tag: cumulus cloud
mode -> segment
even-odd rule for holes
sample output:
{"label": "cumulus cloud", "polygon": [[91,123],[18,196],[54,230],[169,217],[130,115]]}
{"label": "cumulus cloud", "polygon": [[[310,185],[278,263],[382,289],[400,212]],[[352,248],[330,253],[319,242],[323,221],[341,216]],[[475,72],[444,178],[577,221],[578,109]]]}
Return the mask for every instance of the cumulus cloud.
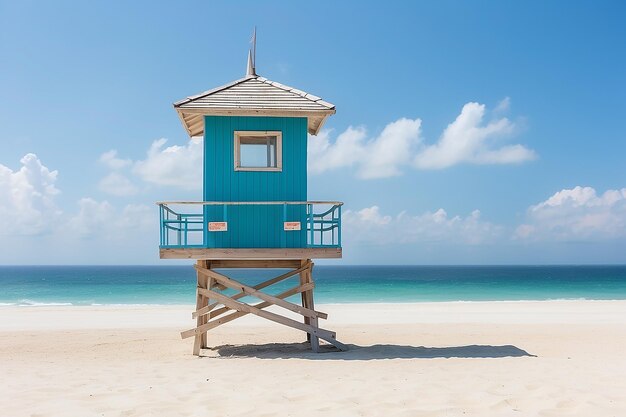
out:
{"label": "cumulus cloud", "polygon": [[373,206],[356,211],[348,210],[344,213],[342,223],[345,228],[344,236],[346,240],[375,244],[385,244],[438,243],[442,242],[446,243],[476,245],[492,242],[500,237],[503,231],[503,227],[481,220],[480,211],[475,210],[466,216],[449,216],[444,209],[412,215],[404,211],[394,216],[381,214],[379,206]]}
{"label": "cumulus cloud", "polygon": [[118,210],[107,201],[98,201],[92,198],[81,198],[78,203],[78,212],[69,219],[66,224],[66,229],[69,235],[81,238],[89,238],[122,239],[139,230],[147,231],[153,229],[155,225],[154,220],[156,214],[155,210],[145,205],[128,204],[122,210]]}
{"label": "cumulus cloud", "polygon": [[29,153],[20,160],[21,166],[16,172],[0,163],[0,234],[23,234],[28,235],[45,233],[50,231],[55,220],[61,215],[61,210],[56,206],[55,198],[60,192],[56,186],[58,172],[46,167],[35,154]]}
{"label": "cumulus cloud", "polygon": [[99,183],[100,190],[106,193],[117,196],[127,196],[135,194],[141,189],[137,179],[152,185],[177,187],[189,190],[198,190],[201,186],[202,179],[203,153],[203,138],[193,138],[182,146],[176,145],[166,146],[167,139],[162,138],[152,142],[143,160],[136,160],[119,158],[116,150],[111,150],[102,154],[98,160],[111,170]]}
{"label": "cumulus cloud", "polygon": [[403,118],[387,125],[379,135],[373,138],[368,138],[366,129],[362,127],[349,127],[346,131],[339,135],[333,144],[330,140],[330,132],[326,131],[317,136],[309,136],[308,164],[311,173],[320,173],[332,169],[344,167],[356,166],[358,177],[367,179],[397,176],[401,174],[401,168],[410,164],[412,154],[421,140],[420,135],[421,120]]}
{"label": "cumulus cloud", "polygon": [[117,150],[111,150],[102,154],[99,159],[100,162],[112,171],[99,181],[99,187],[100,190],[108,194],[116,196],[130,196],[135,194],[140,190],[128,177],[123,171],[132,166],[134,162],[130,159],[122,159],[117,156]]}
{"label": "cumulus cloud", "polygon": [[148,151],[145,159],[134,162],[133,172],[146,182],[157,185],[173,186],[191,190],[195,190],[201,188],[203,160],[202,162],[203,150],[203,142],[202,138],[193,138],[182,146],[175,145],[166,147],[167,139],[160,139],[153,142]]}
{"label": "cumulus cloud", "polygon": [[150,206],[143,204],[128,204],[123,208],[117,224],[123,230],[149,230],[156,231],[156,227],[158,219],[158,212],[156,206]]}
{"label": "cumulus cloud", "polygon": [[329,170],[351,166],[358,162],[362,156],[363,144],[366,138],[366,133],[365,129],[361,127],[357,128],[350,126],[348,129],[339,135],[334,143],[331,143],[330,136],[333,130],[325,130],[321,132],[316,136],[309,135],[308,142],[308,171],[315,174]]}
{"label": "cumulus cloud", "polygon": [[[504,116],[485,123],[486,106],[478,103],[466,103],[454,122],[447,126],[437,143],[427,146],[416,155],[414,160],[416,168],[423,169],[441,169],[462,163],[483,164],[511,164],[525,162],[536,158],[535,152],[520,144],[508,145],[500,145],[499,141],[513,134],[516,125]],[[509,105],[507,101],[502,103],[497,107],[500,112],[506,109]]]}
{"label": "cumulus cloud", "polygon": [[112,205],[106,201],[99,202],[91,198],[81,198],[78,203],[79,209],[78,213],[69,220],[67,224],[67,228],[72,234],[80,237],[84,237],[107,231],[107,225],[112,223],[115,217],[115,211]]}
{"label": "cumulus cloud", "polygon": [[493,111],[494,114],[497,115],[501,114],[506,113],[509,111],[511,106],[511,102],[510,97],[506,97],[500,101],[496,106]]}
{"label": "cumulus cloud", "polygon": [[100,156],[100,162],[106,166],[113,170],[118,170],[132,165],[132,160],[128,159],[122,159],[117,157],[117,150],[111,150],[104,153]]}
{"label": "cumulus cloud", "polygon": [[536,158],[536,153],[520,144],[501,144],[516,131],[516,124],[505,117],[498,117],[503,113],[507,112],[510,106],[510,100],[506,97],[496,107],[492,113],[493,118],[486,123],[487,111],[484,105],[477,103],[467,103],[457,118],[444,131],[436,143],[429,145],[425,144],[421,132],[422,120],[402,118],[387,125],[378,136],[370,137],[364,127],[350,127],[337,136],[336,140],[331,140],[331,131],[323,131],[317,137],[309,136],[309,172],[316,174],[335,169],[349,167],[356,168],[356,175],[363,179],[383,178],[401,175],[404,168],[412,166],[417,169],[442,169],[463,163],[480,164],[515,164],[525,162]]}
{"label": "cumulus cloud", "polygon": [[593,187],[577,186],[571,189],[564,189],[556,193],[546,200],[530,207],[527,211],[527,221],[516,229],[515,236],[519,239],[552,240],[562,241],[573,240],[600,240],[626,237],[626,188],[615,190],[608,190],[599,196]]}
{"label": "cumulus cloud", "polygon": [[117,196],[128,196],[136,194],[138,192],[138,188],[125,176],[117,172],[111,172],[106,176],[99,182],[99,186],[100,190],[106,193]]}

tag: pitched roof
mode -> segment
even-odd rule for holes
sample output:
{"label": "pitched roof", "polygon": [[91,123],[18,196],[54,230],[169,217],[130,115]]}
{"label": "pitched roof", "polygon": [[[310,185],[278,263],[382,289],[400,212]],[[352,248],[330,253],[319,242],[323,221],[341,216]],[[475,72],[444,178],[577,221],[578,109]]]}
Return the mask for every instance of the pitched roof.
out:
{"label": "pitched roof", "polygon": [[335,106],[314,95],[305,92],[267,79],[256,75],[251,75],[225,85],[179,101],[173,104],[190,136],[198,136],[203,134],[204,130],[203,115],[252,115],[308,117],[308,133],[317,134],[328,116],[335,113]]}

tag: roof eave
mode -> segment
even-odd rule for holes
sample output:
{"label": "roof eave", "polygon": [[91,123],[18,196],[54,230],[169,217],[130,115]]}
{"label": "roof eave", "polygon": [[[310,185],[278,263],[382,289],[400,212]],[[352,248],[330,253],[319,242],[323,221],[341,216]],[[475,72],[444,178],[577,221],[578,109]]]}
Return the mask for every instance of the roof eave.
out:
{"label": "roof eave", "polygon": [[[252,115],[256,116],[299,117],[307,117],[307,132],[313,135],[317,135],[323,126],[328,117],[336,113],[336,109],[320,110],[300,110],[258,109],[254,110],[246,109],[218,108],[202,109],[186,108],[174,107],[188,135],[192,137],[203,134],[204,128],[199,132],[193,131],[185,118],[184,114],[194,114],[200,116],[212,115],[223,116],[248,116]],[[312,125],[311,122],[312,118],[318,118],[322,116],[319,123]]]}
{"label": "roof eave", "polygon": [[184,118],[183,113],[180,109],[175,106],[174,107],[181,122],[187,133],[190,137],[194,137],[192,135],[192,133],[185,119]]}
{"label": "roof eave", "polygon": [[313,131],[310,129],[308,130],[311,135],[317,136],[318,134],[321,130],[329,116],[332,116],[330,115],[335,114],[335,109],[334,109],[331,111],[333,112],[328,114],[323,117]]}

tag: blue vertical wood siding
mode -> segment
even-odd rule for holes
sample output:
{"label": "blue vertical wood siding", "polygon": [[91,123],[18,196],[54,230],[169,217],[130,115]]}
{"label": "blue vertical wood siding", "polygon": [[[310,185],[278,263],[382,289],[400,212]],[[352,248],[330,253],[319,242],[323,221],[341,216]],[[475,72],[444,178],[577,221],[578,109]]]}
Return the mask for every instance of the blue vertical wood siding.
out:
{"label": "blue vertical wood siding", "polygon": [[[205,116],[204,157],[204,201],[307,201],[307,119],[302,117],[255,117],[233,116]],[[210,248],[289,248],[306,247],[306,206],[288,205],[286,221],[301,221],[302,231],[283,231],[283,205],[276,206],[228,206],[225,219],[223,206],[205,206],[205,245]],[[282,171],[277,172],[257,171],[235,171],[234,166],[234,131],[282,131]],[[228,221],[228,232],[208,232],[208,221]]]}

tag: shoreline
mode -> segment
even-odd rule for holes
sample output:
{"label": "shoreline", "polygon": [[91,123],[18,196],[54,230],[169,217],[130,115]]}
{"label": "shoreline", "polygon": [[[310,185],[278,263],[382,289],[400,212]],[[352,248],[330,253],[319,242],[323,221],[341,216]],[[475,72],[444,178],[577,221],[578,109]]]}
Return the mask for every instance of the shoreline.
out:
{"label": "shoreline", "polygon": [[[555,300],[551,301],[487,301],[453,302],[383,303],[321,303],[317,305],[317,310],[329,313],[328,326],[338,325],[383,324],[570,324],[626,324],[626,300]],[[191,314],[196,308],[192,305],[122,305],[78,306],[0,306],[0,331],[18,331],[104,329],[123,329],[162,328],[183,330],[194,327],[195,320],[191,320]],[[227,327],[265,327],[274,325],[265,320],[250,315],[227,325]],[[287,312],[288,316],[300,320],[299,316]],[[277,307],[272,307],[267,311],[276,311]]]}
{"label": "shoreline", "polygon": [[[431,300],[425,301],[376,301],[332,302],[318,302],[319,305],[344,306],[359,305],[412,305],[435,304],[452,304],[507,303],[533,303],[572,302],[626,302],[626,298],[591,298],[579,297],[577,298],[559,298],[537,299],[486,300],[447,300],[435,301]],[[181,303],[108,303],[76,304],[69,302],[48,302],[16,303],[0,302],[0,311],[5,308],[30,308],[53,307],[78,307],[82,308],[95,307],[119,307],[123,308],[152,307],[194,307],[192,303],[187,304]]]}

